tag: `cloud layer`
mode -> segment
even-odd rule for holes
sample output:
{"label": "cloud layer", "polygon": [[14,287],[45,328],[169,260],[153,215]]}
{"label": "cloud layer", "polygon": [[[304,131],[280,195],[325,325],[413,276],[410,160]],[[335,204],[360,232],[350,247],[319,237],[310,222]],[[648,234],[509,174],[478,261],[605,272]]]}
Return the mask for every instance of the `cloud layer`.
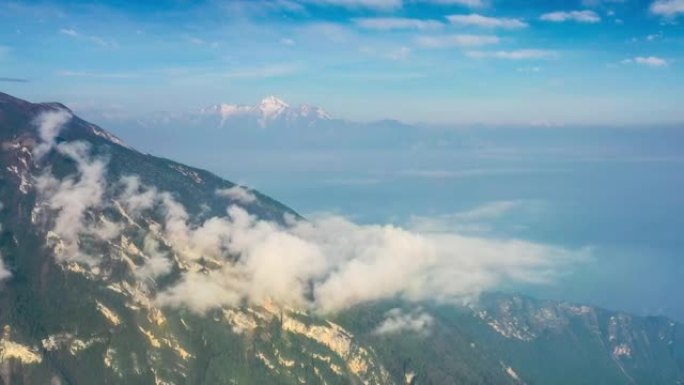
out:
{"label": "cloud layer", "polygon": [[[561,269],[584,258],[585,251],[576,252],[514,239],[493,239],[443,231],[423,233],[391,225],[360,225],[338,216],[322,216],[303,222],[288,216],[283,224],[262,220],[252,215],[240,205],[253,202],[257,198],[245,188],[237,186],[217,193],[233,198],[238,205],[229,205],[224,216],[211,217],[200,222],[170,193],[142,184],[137,176],[127,176],[113,183],[106,181],[106,161],[90,156],[90,146],[81,142],[63,142],[53,147],[63,156],[73,160],[76,166],[76,173],[58,180],[48,169],[35,179],[42,207],[53,214],[51,237],[57,260],[97,264],[108,256],[94,255],[81,247],[81,238],[86,237],[101,242],[115,241],[126,227],[147,228],[147,236],[138,248],[143,259],[131,265],[134,275],[154,291],[156,279],[168,274],[175,264],[183,273],[175,283],[159,291],[155,301],[161,306],[186,307],[200,314],[217,307],[269,301],[325,313],[334,312],[368,301],[401,298],[411,301],[427,300],[460,301],[472,298],[481,291],[512,283],[545,283],[553,280]],[[39,130],[47,144],[60,129],[52,125],[55,118],[42,117]],[[114,205],[124,210],[126,222],[117,223],[102,214],[103,210]],[[486,216],[510,209],[510,205],[500,204],[469,215]],[[405,319],[395,317],[384,329],[391,329]]]}

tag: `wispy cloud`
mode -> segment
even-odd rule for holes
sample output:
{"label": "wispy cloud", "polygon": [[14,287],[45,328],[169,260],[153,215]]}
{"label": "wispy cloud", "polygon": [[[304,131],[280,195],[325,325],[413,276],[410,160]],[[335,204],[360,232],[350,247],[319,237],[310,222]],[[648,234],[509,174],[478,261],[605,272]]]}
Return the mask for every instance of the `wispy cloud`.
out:
{"label": "wispy cloud", "polygon": [[292,46],[296,45],[296,43],[293,39],[289,38],[281,38],[280,41],[281,44],[287,46]]}
{"label": "wispy cloud", "polygon": [[75,39],[84,40],[103,47],[118,47],[118,43],[112,39],[106,39],[102,37],[93,35],[86,35],[81,33],[74,29],[68,28],[63,28],[59,30],[59,33],[70,37]]}
{"label": "wispy cloud", "polygon": [[517,72],[526,73],[537,73],[542,71],[542,68],[538,66],[531,66],[529,67],[520,67],[516,69]]}
{"label": "wispy cloud", "polygon": [[396,308],[389,311],[385,314],[385,319],[374,329],[373,333],[382,335],[387,334],[394,334],[406,332],[422,334],[427,334],[432,326],[434,319],[431,315],[419,309],[416,309],[411,312],[406,312],[399,308]]}
{"label": "wispy cloud", "polygon": [[59,31],[62,34],[73,37],[77,37],[80,36],[78,32],[77,31],[73,29],[64,28]]}
{"label": "wispy cloud", "polygon": [[19,83],[25,83],[30,81],[27,79],[22,78],[6,77],[0,77],[0,82]]}
{"label": "wispy cloud", "polygon": [[497,221],[510,215],[522,211],[537,211],[541,206],[535,202],[519,200],[503,200],[497,201],[487,202],[468,210],[435,216],[411,216],[408,227],[414,231],[425,233],[446,232],[457,231],[465,233],[478,234],[487,234],[492,232]]}
{"label": "wispy cloud", "polygon": [[558,53],[555,51],[539,49],[523,49],[517,50],[506,51],[502,50],[498,51],[469,51],[465,53],[468,57],[480,59],[485,58],[489,58],[509,60],[543,59],[547,59],[557,57]]}
{"label": "wispy cloud", "polygon": [[261,67],[240,69],[231,70],[223,73],[220,76],[231,79],[242,79],[265,78],[270,78],[281,77],[291,75],[299,71],[300,67],[293,64],[279,64],[275,65],[270,65]]}
{"label": "wispy cloud", "polygon": [[361,47],[361,52],[366,54],[392,60],[403,60],[409,57],[412,51],[409,47],[403,46],[398,47]]}
{"label": "wispy cloud", "polygon": [[57,75],[68,77],[80,77],[89,78],[112,79],[126,79],[135,78],[137,75],[133,73],[109,73],[95,72],[73,71],[60,71]]}
{"label": "wispy cloud", "polygon": [[379,82],[388,81],[400,81],[420,79],[425,78],[427,75],[421,72],[364,72],[360,73],[349,73],[339,75],[345,78],[352,79],[368,81],[381,81]]}
{"label": "wispy cloud", "polygon": [[488,28],[493,28],[516,29],[528,27],[528,24],[520,19],[508,18],[501,18],[484,16],[479,14],[470,14],[466,15],[451,15],[446,17],[452,24],[462,26],[474,26]]}
{"label": "wispy cloud", "polygon": [[8,279],[10,276],[11,278],[11,272],[5,267],[4,262],[2,258],[2,254],[0,254],[0,281],[2,281]]}
{"label": "wispy cloud", "polygon": [[412,29],[420,30],[435,29],[443,27],[443,23],[436,20],[427,20],[407,18],[357,18],[352,21],[358,26],[366,29],[383,30]]}
{"label": "wispy cloud", "polygon": [[457,34],[453,35],[439,36],[424,36],[416,38],[416,43],[421,46],[427,48],[438,48],[461,47],[469,47],[497,44],[500,40],[497,36],[491,35],[458,34]]}
{"label": "wispy cloud", "polygon": [[255,195],[248,188],[238,185],[232,186],[234,187],[224,189],[220,189],[216,191],[216,195],[223,197],[228,198],[239,203],[248,204],[254,203],[257,199]]}
{"label": "wispy cloud", "polygon": [[404,177],[427,178],[434,178],[438,179],[451,178],[462,178],[484,176],[518,174],[539,171],[537,170],[522,168],[476,168],[472,169],[453,170],[435,169],[427,169],[405,170],[399,172],[398,175]]}
{"label": "wispy cloud", "polygon": [[259,1],[249,0],[233,0],[229,1],[216,2],[227,17],[240,18],[262,17],[272,14],[279,14],[285,12],[295,14],[306,14],[306,7],[299,2],[292,0],[263,0]]}
{"label": "wispy cloud", "polygon": [[382,180],[377,178],[334,178],[328,179],[323,181],[323,183],[331,185],[349,185],[353,186],[362,185],[370,185],[382,183]]}
{"label": "wispy cloud", "polygon": [[458,213],[453,215],[454,219],[465,221],[477,221],[494,219],[508,213],[515,208],[519,207],[524,203],[521,201],[493,201],[474,208],[470,210]]}
{"label": "wispy cloud", "polygon": [[659,68],[668,66],[668,61],[662,58],[653,56],[643,57],[639,56],[632,58],[626,59],[621,62],[623,64],[636,64],[650,67],[655,68]]}
{"label": "wispy cloud", "polygon": [[347,8],[362,8],[380,10],[389,10],[401,8],[403,4],[402,0],[304,0],[304,2],[317,5],[332,6],[337,6]]}
{"label": "wispy cloud", "polygon": [[601,19],[597,13],[593,11],[589,10],[584,10],[580,11],[558,11],[554,12],[546,13],[540,16],[540,20],[551,22],[563,22],[572,21],[582,23],[597,23],[601,21]]}
{"label": "wispy cloud", "polygon": [[470,8],[482,8],[486,6],[485,0],[418,0],[416,1],[427,3],[442,5],[457,5]]}
{"label": "wispy cloud", "polygon": [[651,4],[650,8],[650,12],[654,14],[663,16],[668,17],[674,17],[684,13],[684,0],[656,0]]}

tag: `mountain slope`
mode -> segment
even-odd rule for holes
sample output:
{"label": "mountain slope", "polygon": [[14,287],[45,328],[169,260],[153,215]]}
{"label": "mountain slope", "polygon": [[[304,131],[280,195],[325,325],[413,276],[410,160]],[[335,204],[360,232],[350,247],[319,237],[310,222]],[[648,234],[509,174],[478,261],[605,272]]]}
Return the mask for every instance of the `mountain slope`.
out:
{"label": "mountain slope", "polygon": [[436,304],[423,304],[421,312],[431,316],[431,332],[423,335],[403,332],[378,334],[375,327],[382,322],[384,313],[398,308],[410,311],[405,303],[378,303],[359,306],[339,316],[336,321],[348,328],[361,340],[373,346],[391,374],[410,369],[415,372],[420,384],[450,384],[455,379],[460,379],[459,383],[505,383],[494,374],[506,372],[510,383],[575,385],[582,384],[684,384],[684,337],[682,326],[663,317],[642,317],[564,302],[535,300],[527,297],[502,294],[484,294],[476,304],[462,307]]}
{"label": "mountain slope", "polygon": [[[296,383],[313,378],[330,383],[348,383],[363,378],[382,384],[385,375],[381,366],[375,363],[373,354],[359,346],[341,329],[325,322],[316,327],[308,317],[305,324],[285,317],[278,307],[270,306],[209,311],[201,315],[184,309],[163,309],[152,301],[153,294],[172,282],[181,271],[210,269],[217,261],[210,258],[184,259],[172,252],[170,242],[158,230],[167,215],[181,205],[194,222],[213,215],[224,215],[227,203],[237,203],[252,215],[279,222],[297,214],[260,193],[236,186],[209,173],[131,150],[107,132],[72,116],[54,138],[54,146],[41,154],[38,150],[45,141],[45,121],[38,123],[34,120],[42,114],[63,113],[67,108],[57,104],[31,104],[3,94],[0,98],[0,139],[3,147],[1,176],[2,226],[2,257],[11,277],[0,283],[0,322],[6,327],[0,346],[0,384],[62,383],[67,384],[117,383],[136,384]],[[148,188],[135,197],[139,198],[152,191],[171,203],[160,203],[136,216],[121,198],[132,185],[136,189]],[[96,205],[79,202],[61,202],[59,193],[49,195],[51,178],[61,182],[57,186],[76,195],[80,201],[89,201],[92,194],[102,194]],[[164,276],[140,276],[140,271],[154,271],[157,253],[172,259]],[[259,322],[247,329],[242,323],[247,314],[258,314]],[[64,212],[80,206],[81,216],[64,216]],[[113,236],[104,236],[112,223],[121,224]],[[104,161],[107,166],[104,175],[92,175]],[[58,229],[59,220],[66,220],[68,228]],[[75,239],[69,228],[80,227]]]}
{"label": "mountain slope", "polygon": [[[74,116],[60,103],[33,104],[0,93],[0,262],[0,384],[470,384],[684,384],[684,338],[681,325],[662,318],[642,318],[590,307],[491,293],[468,305],[393,300],[367,303],[325,314],[297,301],[312,296],[310,285],[300,282],[281,282],[279,275],[298,274],[294,267],[315,269],[306,257],[312,250],[283,234],[272,231],[276,224],[288,225],[300,218],[293,210],[253,190],[223,180],[208,172],[135,151],[106,131]],[[254,236],[256,248],[270,248],[283,259],[262,260],[251,258],[260,252],[239,242]],[[260,276],[270,290],[248,284],[243,275]],[[284,253],[291,246],[299,253]]]}

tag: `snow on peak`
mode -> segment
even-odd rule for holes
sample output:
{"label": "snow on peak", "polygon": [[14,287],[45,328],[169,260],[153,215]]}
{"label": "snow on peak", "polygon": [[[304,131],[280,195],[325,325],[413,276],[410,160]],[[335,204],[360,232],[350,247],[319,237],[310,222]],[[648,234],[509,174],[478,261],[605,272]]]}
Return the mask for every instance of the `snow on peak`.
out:
{"label": "snow on peak", "polygon": [[300,117],[313,118],[324,120],[328,120],[332,119],[330,115],[323,109],[318,107],[305,104],[300,106],[299,106],[298,110]]}
{"label": "snow on peak", "polygon": [[304,120],[311,122],[317,120],[330,120],[331,116],[322,108],[305,104],[293,107],[281,99],[274,96],[268,96],[255,105],[216,104],[202,109],[199,114],[206,115],[217,115],[221,117],[221,125],[227,120],[234,117],[245,116],[255,118],[260,126],[264,127],[276,120],[283,120],[289,122],[294,122]]}
{"label": "snow on peak", "polygon": [[269,96],[261,101],[261,103],[256,107],[260,114],[259,119],[259,123],[262,127],[267,125],[267,123],[277,118],[290,109],[289,105],[283,101],[273,96]]}
{"label": "snow on peak", "polygon": [[274,96],[269,96],[265,98],[260,102],[260,106],[265,107],[285,108],[289,108],[291,106],[284,101]]}

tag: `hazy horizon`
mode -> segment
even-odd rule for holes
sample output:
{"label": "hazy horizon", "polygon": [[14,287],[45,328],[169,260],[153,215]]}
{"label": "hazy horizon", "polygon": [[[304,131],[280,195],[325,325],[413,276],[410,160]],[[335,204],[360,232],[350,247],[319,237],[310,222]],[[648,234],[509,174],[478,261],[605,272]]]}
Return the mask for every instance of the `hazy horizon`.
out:
{"label": "hazy horizon", "polygon": [[680,25],[681,6],[676,0],[584,1],[531,3],[523,1],[363,0],[267,0],[256,2],[242,0],[145,3],[122,1],[91,5],[84,1],[45,1],[37,2],[6,2],[0,5],[0,81],[8,92],[32,100],[60,100],[79,111],[134,116],[155,112],[195,110],[216,103],[252,104],[271,93],[295,104],[307,103],[321,106],[338,118],[363,121],[386,119],[435,124],[564,125],[624,125],[681,123],[684,119],[678,101],[684,98],[682,59],[684,33]]}

